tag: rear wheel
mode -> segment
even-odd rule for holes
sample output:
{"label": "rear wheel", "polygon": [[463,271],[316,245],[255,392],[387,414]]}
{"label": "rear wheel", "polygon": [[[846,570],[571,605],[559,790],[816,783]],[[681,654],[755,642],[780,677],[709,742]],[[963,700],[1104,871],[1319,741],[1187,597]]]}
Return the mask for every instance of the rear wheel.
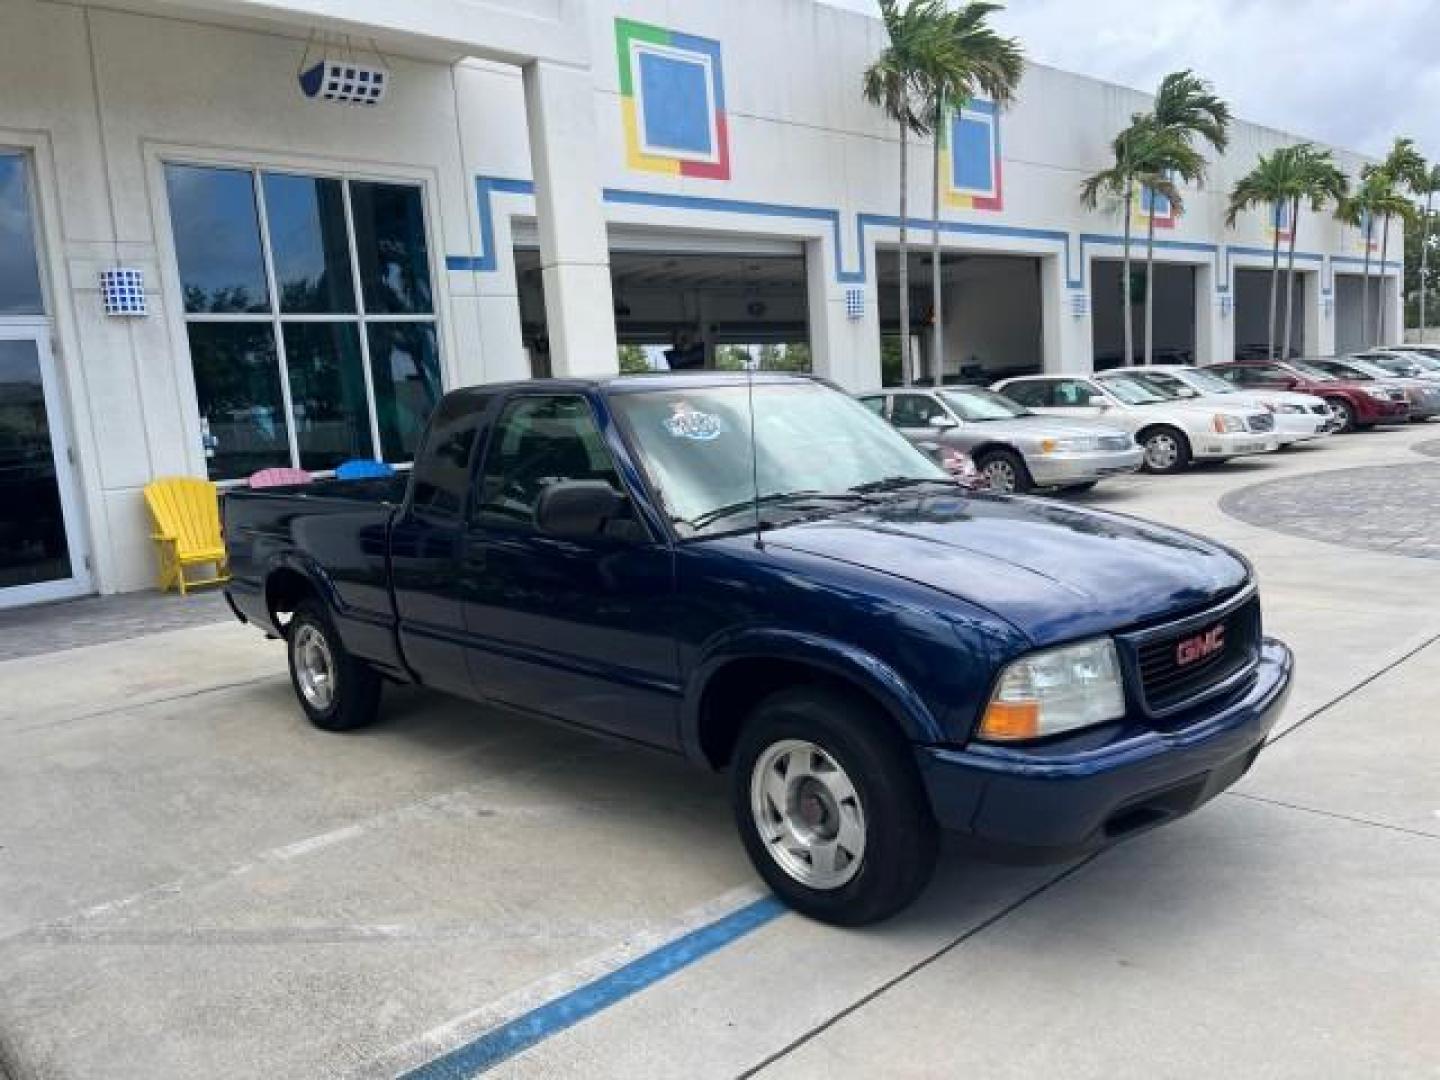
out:
{"label": "rear wheel", "polygon": [[366,726],[376,718],[381,692],[381,678],[373,669],[347,652],[323,607],[312,600],[298,605],[286,627],[286,639],[291,677],[298,701],[311,723],[326,731],[344,731]]}
{"label": "rear wheel", "polygon": [[1143,468],[1148,472],[1159,474],[1169,474],[1181,472],[1189,465],[1191,458],[1191,448],[1188,438],[1180,430],[1170,427],[1156,427],[1143,432],[1139,439],[1144,451]]}
{"label": "rear wheel", "polygon": [[1001,493],[1026,493],[1035,486],[1024,461],[1019,454],[1008,450],[990,450],[981,454],[976,461],[977,470],[988,479],[990,491]]}
{"label": "rear wheel", "polygon": [[1354,409],[1349,402],[1342,398],[1326,399],[1339,424],[1337,431],[1341,433],[1353,432],[1357,427]]}
{"label": "rear wheel", "polygon": [[882,717],[825,688],[799,687],[773,693],[757,707],[742,731],[733,763],[732,802],[740,834],[756,870],[781,899],[798,911],[825,922],[855,927],[885,919],[909,905],[927,884],[934,869],[938,842],[937,828],[908,748]]}

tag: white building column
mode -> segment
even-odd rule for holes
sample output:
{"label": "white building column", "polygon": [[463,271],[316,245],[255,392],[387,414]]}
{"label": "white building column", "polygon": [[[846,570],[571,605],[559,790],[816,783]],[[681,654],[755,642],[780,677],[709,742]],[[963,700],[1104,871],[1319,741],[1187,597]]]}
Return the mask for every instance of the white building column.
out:
{"label": "white building column", "polygon": [[1089,374],[1094,370],[1093,341],[1090,308],[1093,299],[1090,293],[1068,288],[1066,257],[1062,254],[1040,258],[1040,289],[1042,332],[1042,370],[1048,374]]}
{"label": "white building column", "polygon": [[1318,271],[1300,275],[1305,284],[1304,295],[1304,351],[1307,356],[1327,356],[1335,354],[1335,305],[1333,292],[1329,297],[1322,295],[1325,274],[1323,268]]}
{"label": "white building column", "polygon": [[1234,327],[1229,293],[1216,293],[1216,267],[1212,264],[1202,264],[1195,265],[1194,280],[1195,346],[1193,362],[1199,365],[1232,360]]}
{"label": "white building column", "polygon": [[[851,391],[869,390],[881,386],[879,342],[878,305],[873,284],[844,285],[836,280],[835,254],[824,240],[817,239],[806,242],[806,269],[809,334],[814,374],[831,380]],[[859,317],[851,317],[847,308],[847,290],[861,289],[864,309]],[[873,283],[873,262],[867,280]]]}
{"label": "white building column", "polygon": [[590,73],[586,68],[539,61],[525,66],[523,77],[539,233],[541,262],[552,370],[556,377],[603,376],[619,372],[607,239],[597,167],[595,102]]}

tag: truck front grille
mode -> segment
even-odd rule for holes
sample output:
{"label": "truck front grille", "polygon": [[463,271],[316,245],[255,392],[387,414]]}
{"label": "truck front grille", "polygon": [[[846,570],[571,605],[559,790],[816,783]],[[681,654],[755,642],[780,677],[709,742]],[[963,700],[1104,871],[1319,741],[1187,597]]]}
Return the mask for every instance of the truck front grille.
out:
{"label": "truck front grille", "polygon": [[1177,713],[1226,687],[1258,663],[1261,632],[1259,600],[1252,590],[1241,599],[1177,623],[1121,638],[1132,659],[1134,680],[1145,712],[1154,718]]}

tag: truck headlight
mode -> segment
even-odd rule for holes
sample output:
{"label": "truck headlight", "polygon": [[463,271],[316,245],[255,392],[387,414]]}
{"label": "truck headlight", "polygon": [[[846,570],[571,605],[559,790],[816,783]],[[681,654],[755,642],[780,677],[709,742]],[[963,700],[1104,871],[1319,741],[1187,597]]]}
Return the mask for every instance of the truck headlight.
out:
{"label": "truck headlight", "polygon": [[985,740],[1008,741],[1038,738],[1086,727],[1123,717],[1125,710],[1123,687],[1114,642],[1104,637],[1069,645],[1038,651],[1006,665],[981,721],[978,736]]}
{"label": "truck headlight", "polygon": [[1218,433],[1237,432],[1244,432],[1246,428],[1245,420],[1240,417],[1229,414],[1214,414],[1212,421],[1213,430]]}

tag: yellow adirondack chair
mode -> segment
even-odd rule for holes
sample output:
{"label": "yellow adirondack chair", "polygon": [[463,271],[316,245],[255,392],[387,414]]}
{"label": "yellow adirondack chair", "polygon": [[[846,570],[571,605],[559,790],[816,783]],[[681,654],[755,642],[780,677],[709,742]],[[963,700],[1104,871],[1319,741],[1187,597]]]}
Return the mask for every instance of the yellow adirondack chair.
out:
{"label": "yellow adirondack chair", "polygon": [[[174,585],[183,596],[190,586],[221,583],[229,580],[230,576],[221,530],[216,486],[209,481],[191,477],[170,477],[158,479],[146,485],[144,495],[155,525],[152,537],[159,545],[160,565],[159,587],[164,590]],[[186,578],[186,568],[211,564],[215,571],[214,576],[196,579]]]}

